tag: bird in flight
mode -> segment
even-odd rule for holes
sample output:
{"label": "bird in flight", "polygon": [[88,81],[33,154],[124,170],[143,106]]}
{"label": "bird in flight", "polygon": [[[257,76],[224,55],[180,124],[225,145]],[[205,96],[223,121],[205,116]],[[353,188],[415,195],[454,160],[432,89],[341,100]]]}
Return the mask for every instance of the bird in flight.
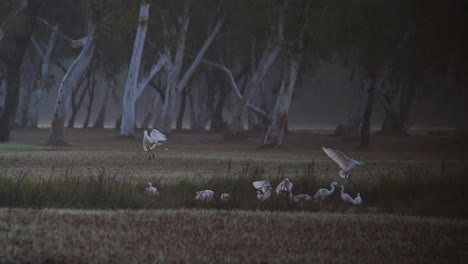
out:
{"label": "bird in flight", "polygon": [[165,150],[169,149],[165,148],[161,142],[166,141],[166,136],[156,129],[152,129],[152,130],[149,135],[147,130],[144,131],[143,142],[143,150],[151,153],[150,159],[155,157],[154,153],[152,151],[156,146],[160,146],[164,148]]}
{"label": "bird in flight", "polygon": [[341,169],[339,172],[340,177],[344,178],[345,179],[354,186],[354,183],[350,180],[351,173],[355,167],[362,166],[371,174],[372,174],[370,170],[366,167],[365,163],[352,159],[346,156],[343,152],[336,150],[324,147],[322,147],[322,150],[334,161],[338,164]]}

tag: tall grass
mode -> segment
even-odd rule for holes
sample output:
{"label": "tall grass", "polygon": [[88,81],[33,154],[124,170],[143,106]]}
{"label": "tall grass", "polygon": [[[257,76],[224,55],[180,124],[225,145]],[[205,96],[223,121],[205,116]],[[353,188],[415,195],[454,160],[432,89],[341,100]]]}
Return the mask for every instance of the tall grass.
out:
{"label": "tall grass", "polygon": [[[104,167],[96,174],[83,175],[74,173],[73,168],[66,169],[62,175],[52,175],[47,179],[34,179],[27,170],[16,177],[9,175],[7,170],[0,178],[0,207],[22,207],[43,208],[48,207],[90,209],[146,209],[169,208],[206,208],[264,210],[296,210],[327,211],[382,212],[411,215],[423,215],[468,218],[468,209],[465,205],[465,191],[468,186],[468,168],[461,165],[448,168],[442,163],[440,173],[431,174],[415,166],[408,167],[403,173],[396,174],[391,171],[384,175],[376,175],[371,178],[360,179],[354,189],[350,188],[347,192],[354,196],[358,190],[363,198],[363,206],[355,206],[346,204],[340,200],[339,189],[322,203],[312,202],[297,204],[284,197],[272,197],[269,201],[263,202],[257,201],[255,192],[251,182],[262,179],[269,180],[274,187],[286,176],[282,167],[278,166],[276,173],[267,175],[265,167],[256,163],[245,163],[239,171],[232,171],[231,162],[227,162],[225,171],[222,175],[208,179],[197,176],[179,179],[167,184],[162,184],[160,178],[150,179],[159,189],[161,196],[155,197],[144,192],[147,182],[133,178],[118,178],[118,172],[109,174]],[[297,167],[291,178],[294,184],[293,190],[294,194],[307,193],[313,196],[317,189],[329,186],[330,181],[315,172],[315,165],[313,161],[301,167]],[[210,189],[215,191],[215,200],[207,202],[194,201],[195,191]],[[226,202],[219,201],[220,193],[229,193],[233,199]],[[341,181],[337,176],[334,180]]]}

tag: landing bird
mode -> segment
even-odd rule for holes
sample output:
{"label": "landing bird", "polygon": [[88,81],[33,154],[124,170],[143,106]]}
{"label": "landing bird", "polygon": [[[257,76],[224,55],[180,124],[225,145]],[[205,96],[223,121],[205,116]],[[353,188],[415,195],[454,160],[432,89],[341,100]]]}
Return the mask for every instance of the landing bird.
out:
{"label": "landing bird", "polygon": [[149,136],[146,130],[144,131],[143,142],[143,147],[144,151],[148,151],[153,155],[149,158],[155,158],[154,154],[151,150],[155,148],[156,146],[160,146],[167,150],[167,148],[165,148],[161,142],[166,140],[166,136],[157,130],[153,128]]}
{"label": "landing bird", "polygon": [[220,201],[226,201],[230,200],[231,197],[230,196],[228,193],[222,193],[220,196]]}
{"label": "landing bird", "polygon": [[310,195],[306,194],[297,194],[299,195],[294,195],[292,198],[293,201],[297,203],[301,203],[307,201],[311,201],[312,199],[312,197]]}
{"label": "landing bird", "polygon": [[292,195],[292,191],[293,183],[288,179],[290,178],[286,178],[281,182],[279,183],[275,190],[278,195],[282,195],[287,194],[291,199]]}
{"label": "landing bird", "polygon": [[145,189],[147,193],[148,192],[150,194],[159,196],[159,192],[157,188],[153,186],[152,185],[151,181],[149,184],[148,182],[148,187]]}
{"label": "landing bird", "polygon": [[333,182],[330,184],[331,188],[330,190],[329,190],[325,188],[319,189],[316,193],[313,198],[316,200],[321,201],[322,201],[329,196],[335,191],[335,187],[339,186],[337,182]]}
{"label": "landing bird", "polygon": [[214,193],[212,190],[204,190],[202,191],[197,191],[196,193],[195,200],[208,201],[212,199],[213,199]]}
{"label": "landing bird", "polygon": [[257,191],[257,199],[261,201],[264,201],[269,199],[270,198],[273,191],[273,190],[269,181],[266,181],[262,180],[260,181],[256,181],[252,183],[252,184]]}
{"label": "landing bird", "polygon": [[357,161],[353,159],[348,158],[343,152],[336,150],[335,150],[328,148],[322,147],[322,150],[333,160],[338,164],[341,169],[339,172],[340,177],[344,178],[345,179],[354,186],[354,183],[350,180],[351,173],[354,168],[358,166],[363,166],[371,175],[372,173],[371,172],[366,166],[363,162]]}
{"label": "landing bird", "polygon": [[353,203],[355,205],[361,205],[362,203],[362,199],[360,195],[360,193],[358,193],[356,198],[354,198]]}
{"label": "landing bird", "polygon": [[343,185],[339,186],[341,187],[341,199],[346,202],[349,203],[353,204],[354,203],[354,199],[347,193],[344,192],[344,187]]}

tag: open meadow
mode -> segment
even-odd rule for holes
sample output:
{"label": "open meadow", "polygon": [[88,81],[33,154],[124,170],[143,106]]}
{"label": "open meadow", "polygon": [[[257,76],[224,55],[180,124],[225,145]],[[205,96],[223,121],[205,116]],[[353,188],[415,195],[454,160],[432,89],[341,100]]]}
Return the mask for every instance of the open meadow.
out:
{"label": "open meadow", "polygon": [[[353,261],[368,263],[467,263],[468,256],[468,210],[465,197],[468,186],[468,139],[454,136],[449,133],[422,133],[412,136],[373,136],[369,150],[357,150],[355,141],[345,141],[325,131],[295,131],[286,136],[284,149],[259,149],[263,133],[251,132],[246,141],[222,141],[222,134],[176,132],[170,135],[165,146],[170,150],[156,149],[156,158],[151,160],[141,147],[141,138],[121,140],[115,130],[68,129],[66,133],[71,147],[46,147],[43,143],[49,130],[20,130],[13,131],[11,143],[0,146],[0,262],[95,263],[190,262],[194,263],[223,262],[286,263],[343,263]],[[286,198],[276,197],[265,202],[258,201],[251,182],[262,179],[269,180],[274,186],[287,176],[293,183],[293,193],[314,194],[318,188],[328,188],[332,180],[344,185],[353,197],[360,191],[363,201],[361,206],[345,205],[337,192],[321,203],[313,202],[295,203]],[[322,152],[321,146],[342,150],[351,157],[365,162],[373,174],[360,169],[353,173],[355,188],[350,188],[338,175],[338,166]],[[214,201],[204,202],[194,201],[195,191],[210,189],[216,193]],[[144,192],[148,182],[154,183],[162,194],[159,198]],[[219,202],[219,195],[224,192],[231,193],[232,199],[226,202]]]}

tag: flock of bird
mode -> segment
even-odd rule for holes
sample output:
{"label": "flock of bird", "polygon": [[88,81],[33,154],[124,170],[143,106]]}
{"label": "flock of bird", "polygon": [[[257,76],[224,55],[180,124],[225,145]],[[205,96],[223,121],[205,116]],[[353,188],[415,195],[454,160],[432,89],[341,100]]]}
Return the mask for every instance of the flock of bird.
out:
{"label": "flock of bird", "polygon": [[[310,201],[317,201],[321,202],[334,193],[335,190],[338,186],[337,181],[330,184],[331,189],[322,188],[317,191],[313,197],[307,194],[301,194],[293,195],[292,190],[293,184],[289,178],[286,178],[280,182],[274,191],[270,182],[265,180],[254,181],[252,184],[256,191],[258,201],[265,201],[270,199],[275,192],[277,196],[287,196],[292,201],[299,203]],[[343,152],[328,148],[322,147],[322,149],[331,159],[337,163],[340,168],[339,176],[345,180],[354,187],[354,183],[350,177],[352,172],[356,167],[361,166],[365,168],[372,175],[371,171],[366,167],[365,163],[347,157]],[[154,128],[149,135],[145,129],[143,139],[143,147],[144,151],[151,153],[149,159],[154,158],[154,154],[151,150],[158,146],[162,147],[167,150],[161,142],[166,141],[166,136]],[[353,205],[362,205],[362,198],[359,192],[354,199],[347,192],[346,194],[344,185],[339,185],[341,189],[340,195],[342,200]],[[213,200],[215,192],[211,190],[196,191],[194,200],[205,201]],[[159,192],[157,188],[152,185],[152,183],[148,183],[147,192],[153,195],[159,196]],[[227,201],[231,199],[230,193],[222,193],[220,196],[220,201]]]}

